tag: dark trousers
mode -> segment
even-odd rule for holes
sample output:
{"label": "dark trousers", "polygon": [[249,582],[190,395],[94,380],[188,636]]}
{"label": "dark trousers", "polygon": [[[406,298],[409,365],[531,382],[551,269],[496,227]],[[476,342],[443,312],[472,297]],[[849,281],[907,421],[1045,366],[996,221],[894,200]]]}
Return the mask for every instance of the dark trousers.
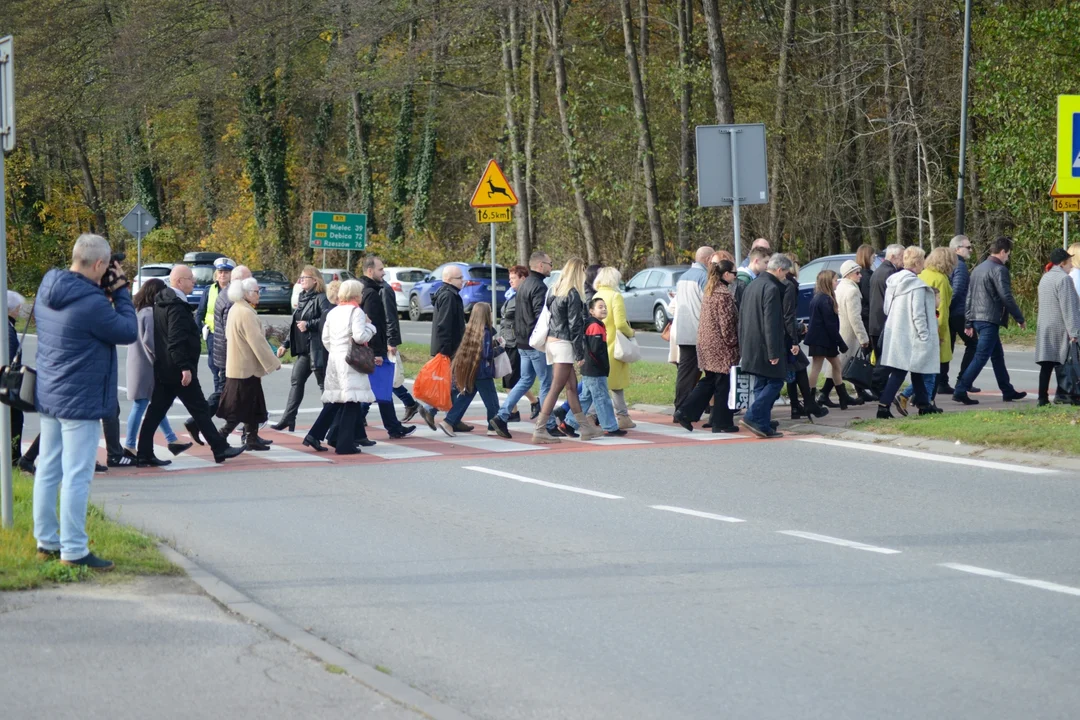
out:
{"label": "dark trousers", "polygon": [[110,459],[116,459],[122,457],[124,453],[124,449],[121,443],[120,436],[120,409],[119,402],[117,402],[113,413],[102,419],[102,427],[106,443],[107,457]]}
{"label": "dark trousers", "polygon": [[216,456],[228,449],[229,445],[215,426],[197,376],[193,373],[191,383],[185,387],[178,382],[166,383],[158,379],[155,383],[153,394],[139,433],[137,453],[139,458],[148,459],[154,455],[153,443],[155,434],[159,425],[170,409],[175,399],[179,398],[192,417],[206,441]]}
{"label": "dark trousers", "polygon": [[415,400],[404,385],[393,388],[392,392],[407,408],[416,404]]}
{"label": "dark trousers", "polygon": [[[969,337],[964,333],[966,322],[964,315],[955,315],[949,317],[950,342],[953,349],[955,350],[955,344],[958,336],[964,345],[964,351],[961,362],[960,368],[957,374],[957,382],[961,377],[973,360],[977,349],[977,337]],[[947,381],[947,371],[945,374]]]}
{"label": "dark trousers", "polygon": [[226,378],[224,369],[217,366],[214,360],[214,334],[211,332],[207,334],[206,342],[207,348],[207,365],[212,374],[214,393],[219,395],[223,389]]}
{"label": "dark trousers", "polygon": [[15,408],[11,408],[11,430],[12,458],[13,462],[17,461],[22,457],[21,443],[24,421],[24,412]]}
{"label": "dark trousers", "polygon": [[351,454],[356,452],[355,448],[357,440],[366,439],[366,433],[362,424],[359,420],[360,403],[324,403],[322,410],[307,435],[319,441],[327,439],[330,444],[334,446],[337,454]]}
{"label": "dark trousers", "polygon": [[[400,421],[396,415],[396,411],[392,401],[379,401],[377,403],[384,429],[391,435],[403,433],[407,429]],[[362,403],[359,412],[359,419],[362,425],[366,425],[366,420],[371,403]]]}
{"label": "dark trousers", "polygon": [[714,431],[733,426],[733,413],[728,407],[728,397],[730,389],[730,377],[728,373],[705,371],[704,378],[699,381],[679,409],[685,417],[693,419],[701,416],[711,400],[713,409],[710,418],[710,422]]}
{"label": "dark trousers", "polygon": [[955,393],[959,395],[968,392],[975,380],[985,367],[987,360],[991,362],[998,386],[1004,396],[1008,397],[1015,393],[1005,363],[1002,346],[999,338],[1000,326],[994,323],[984,322],[975,322],[974,327],[977,338],[976,352],[970,365],[961,375],[955,388]]}
{"label": "dark trousers", "polygon": [[1065,394],[1061,390],[1061,384],[1062,364],[1051,361],[1042,361],[1038,363],[1040,367],[1039,387],[1038,396],[1040,400],[1049,400],[1049,385],[1051,375],[1056,375],[1057,387],[1055,395],[1065,398]]}
{"label": "dark trousers", "polygon": [[282,423],[289,424],[295,422],[297,412],[304,396],[306,383],[309,377],[314,373],[320,392],[323,388],[325,375],[325,368],[314,367],[309,353],[295,357],[291,378],[291,387],[285,410],[280,421]]}
{"label": "dark trousers", "polygon": [[875,359],[875,364],[872,377],[872,390],[880,397],[890,377],[892,369],[882,365],[881,359],[883,348],[882,349],[883,335],[871,336],[871,341],[874,349]]}
{"label": "dark trousers", "polygon": [[701,376],[698,364],[696,345],[683,345],[679,344],[679,357],[675,390],[675,406],[680,407],[686,400],[697,384]]}
{"label": "dark trousers", "polygon": [[[892,403],[903,382],[907,375],[907,370],[889,368],[889,378],[882,392],[879,396],[879,401],[882,406],[889,407]],[[911,373],[915,405],[920,408],[930,405],[931,400],[927,393],[926,383],[924,374],[918,373]]]}

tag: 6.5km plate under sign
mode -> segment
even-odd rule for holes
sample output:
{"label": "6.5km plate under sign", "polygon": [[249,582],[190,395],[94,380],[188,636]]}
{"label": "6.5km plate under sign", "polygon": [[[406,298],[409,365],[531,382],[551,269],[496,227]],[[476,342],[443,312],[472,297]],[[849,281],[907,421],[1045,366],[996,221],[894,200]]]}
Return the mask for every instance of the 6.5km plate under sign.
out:
{"label": "6.5km plate under sign", "polygon": [[323,211],[313,211],[311,217],[310,247],[328,250],[353,250],[362,251],[366,249],[366,214],[354,214]]}

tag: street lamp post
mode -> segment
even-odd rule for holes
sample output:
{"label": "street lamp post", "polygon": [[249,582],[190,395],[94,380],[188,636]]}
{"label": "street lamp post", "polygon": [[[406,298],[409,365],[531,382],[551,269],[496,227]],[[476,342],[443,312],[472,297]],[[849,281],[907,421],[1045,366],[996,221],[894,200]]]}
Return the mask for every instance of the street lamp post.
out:
{"label": "street lamp post", "polygon": [[968,97],[969,91],[969,71],[971,36],[971,0],[965,0],[964,35],[960,132],[960,139],[958,181],[956,202],[955,235],[961,235],[965,233],[965,214],[964,181],[966,166]]}

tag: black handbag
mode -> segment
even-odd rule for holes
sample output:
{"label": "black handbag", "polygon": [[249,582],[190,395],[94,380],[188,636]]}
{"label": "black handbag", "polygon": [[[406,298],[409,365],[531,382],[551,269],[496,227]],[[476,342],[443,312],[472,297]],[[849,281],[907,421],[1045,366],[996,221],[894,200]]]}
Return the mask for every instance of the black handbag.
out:
{"label": "black handbag", "polygon": [[1066,361],[1061,368],[1059,385],[1062,393],[1066,395],[1073,396],[1080,395],[1080,345],[1076,342],[1069,342],[1068,354]]}
{"label": "black handbag", "polygon": [[350,346],[347,352],[346,359],[346,363],[351,367],[360,373],[369,375],[373,373],[375,369],[375,360],[374,353],[368,345],[358,343],[351,338],[352,326],[352,315],[349,322],[350,341]]}
{"label": "black handbag", "polygon": [[0,368],[0,402],[13,408],[25,412],[36,412],[36,371],[32,368],[22,364],[21,359],[26,334],[29,324],[29,320],[33,315],[33,305],[19,342],[19,350],[12,359],[11,363]]}
{"label": "black handbag", "polygon": [[858,389],[869,389],[873,383],[873,368],[869,358],[869,350],[861,349],[849,358],[842,369],[842,379],[853,384]]}

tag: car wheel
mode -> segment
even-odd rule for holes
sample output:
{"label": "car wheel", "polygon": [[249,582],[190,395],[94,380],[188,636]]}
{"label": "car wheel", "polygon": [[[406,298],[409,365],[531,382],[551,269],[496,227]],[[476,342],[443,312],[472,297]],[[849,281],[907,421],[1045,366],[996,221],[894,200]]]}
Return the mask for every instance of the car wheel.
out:
{"label": "car wheel", "polygon": [[421,320],[422,315],[418,297],[414,295],[410,297],[409,304],[408,316],[411,321],[416,322]]}
{"label": "car wheel", "polygon": [[662,332],[670,320],[664,308],[658,305],[654,311],[654,325],[656,332]]}

